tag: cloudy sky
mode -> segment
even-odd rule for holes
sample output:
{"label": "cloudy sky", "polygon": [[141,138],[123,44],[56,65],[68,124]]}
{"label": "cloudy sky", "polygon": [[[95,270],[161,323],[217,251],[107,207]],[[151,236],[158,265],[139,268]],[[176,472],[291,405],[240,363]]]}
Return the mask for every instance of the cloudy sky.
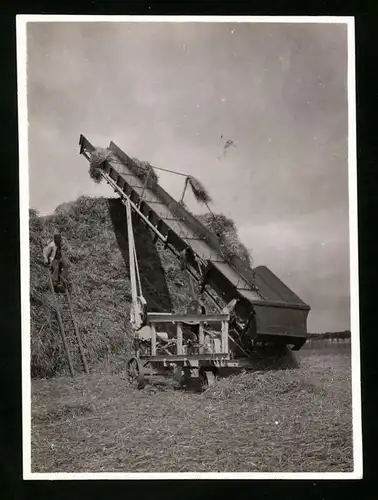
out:
{"label": "cloudy sky", "polygon": [[[340,24],[171,23],[77,23],[28,23],[28,89],[30,205],[43,213],[51,213],[58,204],[76,199],[80,195],[113,195],[109,187],[94,184],[88,175],[88,163],[78,153],[79,134],[83,133],[95,146],[106,147],[111,139],[128,154],[161,167],[192,174],[205,184],[213,199],[213,210],[223,213],[235,220],[241,240],[251,249],[255,265],[265,264],[312,307],[308,324],[310,332],[350,328],[348,215],[347,26]],[[168,174],[160,176],[162,185],[177,198],[180,194],[184,178]],[[224,151],[226,140],[233,141],[233,146]]]}

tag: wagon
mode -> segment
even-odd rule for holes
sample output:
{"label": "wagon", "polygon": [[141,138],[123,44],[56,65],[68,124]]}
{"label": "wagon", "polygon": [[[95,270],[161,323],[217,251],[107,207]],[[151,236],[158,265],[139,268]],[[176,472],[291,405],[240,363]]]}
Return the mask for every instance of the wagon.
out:
{"label": "wagon", "polygon": [[134,352],[127,363],[127,375],[131,384],[140,389],[145,387],[147,375],[172,375],[174,380],[182,387],[190,385],[193,381],[197,381],[203,390],[212,385],[216,379],[235,371],[253,369],[254,365],[249,357],[235,356],[235,348],[232,344],[232,339],[229,335],[230,313],[202,314],[148,313],[146,325],[135,333],[134,344]]}

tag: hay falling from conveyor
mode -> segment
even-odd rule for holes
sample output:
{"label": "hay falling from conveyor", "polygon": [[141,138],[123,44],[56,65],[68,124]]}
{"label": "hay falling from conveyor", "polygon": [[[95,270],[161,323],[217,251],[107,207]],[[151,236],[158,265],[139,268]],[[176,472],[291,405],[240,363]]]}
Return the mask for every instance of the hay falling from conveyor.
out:
{"label": "hay falling from conveyor", "polygon": [[197,201],[198,202],[202,204],[206,204],[211,203],[212,200],[208,192],[201,182],[197,179],[192,176],[188,176],[188,182],[192,190],[193,194]]}
{"label": "hay falling from conveyor", "polygon": [[227,259],[231,259],[235,255],[244,261],[248,265],[252,264],[249,252],[245,246],[241,243],[237,234],[237,230],[234,222],[222,214],[213,214],[208,205],[212,200],[208,192],[202,183],[197,179],[192,176],[188,176],[187,181],[191,188],[194,196],[199,203],[206,205],[210,213],[196,217],[213,233],[217,235],[220,245],[222,253]]}

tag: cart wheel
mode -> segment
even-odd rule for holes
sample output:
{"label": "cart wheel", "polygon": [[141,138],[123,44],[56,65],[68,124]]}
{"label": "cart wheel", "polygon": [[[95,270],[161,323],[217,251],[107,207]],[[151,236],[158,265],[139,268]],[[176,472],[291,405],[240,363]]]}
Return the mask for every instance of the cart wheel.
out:
{"label": "cart wheel", "polygon": [[127,376],[130,383],[131,384],[139,389],[143,389],[145,385],[144,373],[142,363],[136,358],[131,358],[127,364]]}
{"label": "cart wheel", "polygon": [[214,372],[210,370],[200,370],[199,375],[199,379],[201,384],[202,390],[206,390],[207,388],[213,386],[216,380],[216,377]]}

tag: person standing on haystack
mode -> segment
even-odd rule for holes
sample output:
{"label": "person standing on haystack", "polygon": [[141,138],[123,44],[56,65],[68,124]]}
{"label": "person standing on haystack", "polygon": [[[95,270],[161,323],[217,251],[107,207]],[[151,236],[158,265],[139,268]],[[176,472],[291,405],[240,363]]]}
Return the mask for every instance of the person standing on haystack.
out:
{"label": "person standing on haystack", "polygon": [[68,279],[68,268],[69,264],[67,259],[63,256],[62,249],[62,239],[59,233],[54,236],[53,240],[49,244],[45,246],[43,251],[44,259],[45,264],[49,266],[54,287],[58,285],[61,278],[63,279],[63,283],[67,283]]}

